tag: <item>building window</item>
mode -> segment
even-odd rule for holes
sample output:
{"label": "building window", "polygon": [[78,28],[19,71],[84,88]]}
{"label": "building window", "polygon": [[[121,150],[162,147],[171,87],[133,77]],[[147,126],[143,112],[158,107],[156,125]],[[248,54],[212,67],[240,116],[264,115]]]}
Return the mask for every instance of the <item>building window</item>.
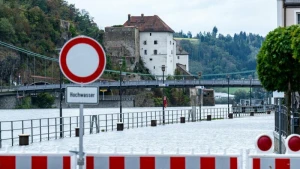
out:
{"label": "building window", "polygon": [[155,70],[155,65],[154,68]]}
{"label": "building window", "polygon": [[300,13],[297,13],[297,24],[300,24]]}
{"label": "building window", "polygon": [[170,40],[170,44],[171,46],[171,42]]}
{"label": "building window", "polygon": [[147,41],[144,41],[143,44],[146,45],[147,45]]}
{"label": "building window", "polygon": [[144,54],[147,55],[147,50],[144,50]]}
{"label": "building window", "polygon": [[171,50],[171,54],[173,54],[173,50]]}
{"label": "building window", "polygon": [[153,33],[150,33],[150,37],[152,34]]}
{"label": "building window", "polygon": [[152,58],[148,59],[151,61],[152,61]]}
{"label": "building window", "polygon": [[157,50],[154,50],[154,55],[157,55]]}
{"label": "building window", "polygon": [[155,46],[157,44],[157,40],[155,40],[154,42]]}
{"label": "building window", "polygon": [[178,59],[180,59],[180,56],[177,56]]}

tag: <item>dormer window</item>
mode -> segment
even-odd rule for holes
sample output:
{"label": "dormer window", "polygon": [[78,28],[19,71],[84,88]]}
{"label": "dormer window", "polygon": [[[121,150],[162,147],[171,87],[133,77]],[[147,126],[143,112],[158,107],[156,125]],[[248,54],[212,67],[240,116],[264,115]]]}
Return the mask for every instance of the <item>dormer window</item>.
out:
{"label": "dormer window", "polygon": [[155,45],[158,44],[157,40],[154,40],[154,43]]}

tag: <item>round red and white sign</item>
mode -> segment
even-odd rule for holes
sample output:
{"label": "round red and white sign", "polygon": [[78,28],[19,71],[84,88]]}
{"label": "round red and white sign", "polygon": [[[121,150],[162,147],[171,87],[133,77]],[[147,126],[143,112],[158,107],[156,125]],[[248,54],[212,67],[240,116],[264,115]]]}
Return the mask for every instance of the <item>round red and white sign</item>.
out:
{"label": "round red and white sign", "polygon": [[61,50],[60,54],[59,61],[60,68],[65,77],[71,81],[78,84],[86,84],[91,83],[98,79],[102,74],[105,69],[106,63],[106,57],[105,52],[101,45],[95,40],[91,38],[84,36],[78,36],[66,42]]}

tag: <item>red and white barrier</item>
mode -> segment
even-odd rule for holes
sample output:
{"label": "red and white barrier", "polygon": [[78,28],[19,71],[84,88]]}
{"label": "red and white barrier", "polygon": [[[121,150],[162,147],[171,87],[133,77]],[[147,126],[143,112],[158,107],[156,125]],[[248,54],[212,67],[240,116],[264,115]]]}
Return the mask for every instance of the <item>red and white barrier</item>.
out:
{"label": "red and white barrier", "polygon": [[86,159],[86,169],[239,169],[238,157],[239,155],[234,156],[224,155],[163,155],[109,155],[91,154],[87,154]]}
{"label": "red and white barrier", "polygon": [[273,146],[273,140],[271,136],[264,134],[258,137],[255,144],[257,153],[253,155],[249,155],[250,162],[249,167],[249,169],[300,169],[300,135],[298,135],[294,134],[289,136],[285,141],[286,153],[284,154],[271,154],[273,150],[272,148]]}
{"label": "red and white barrier", "polygon": [[31,154],[23,153],[18,154],[2,153],[4,154],[0,154],[0,169],[71,169],[71,155],[69,154]]}

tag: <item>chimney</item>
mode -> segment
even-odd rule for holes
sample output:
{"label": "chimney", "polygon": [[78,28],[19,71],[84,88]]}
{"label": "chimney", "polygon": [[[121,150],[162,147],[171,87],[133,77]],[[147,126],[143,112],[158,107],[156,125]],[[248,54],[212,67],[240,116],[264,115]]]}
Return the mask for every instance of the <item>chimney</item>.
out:
{"label": "chimney", "polygon": [[141,21],[145,20],[144,19],[144,14],[142,12],[141,17]]}
{"label": "chimney", "polygon": [[128,15],[128,22],[130,22],[130,19],[131,15],[129,13]]}

